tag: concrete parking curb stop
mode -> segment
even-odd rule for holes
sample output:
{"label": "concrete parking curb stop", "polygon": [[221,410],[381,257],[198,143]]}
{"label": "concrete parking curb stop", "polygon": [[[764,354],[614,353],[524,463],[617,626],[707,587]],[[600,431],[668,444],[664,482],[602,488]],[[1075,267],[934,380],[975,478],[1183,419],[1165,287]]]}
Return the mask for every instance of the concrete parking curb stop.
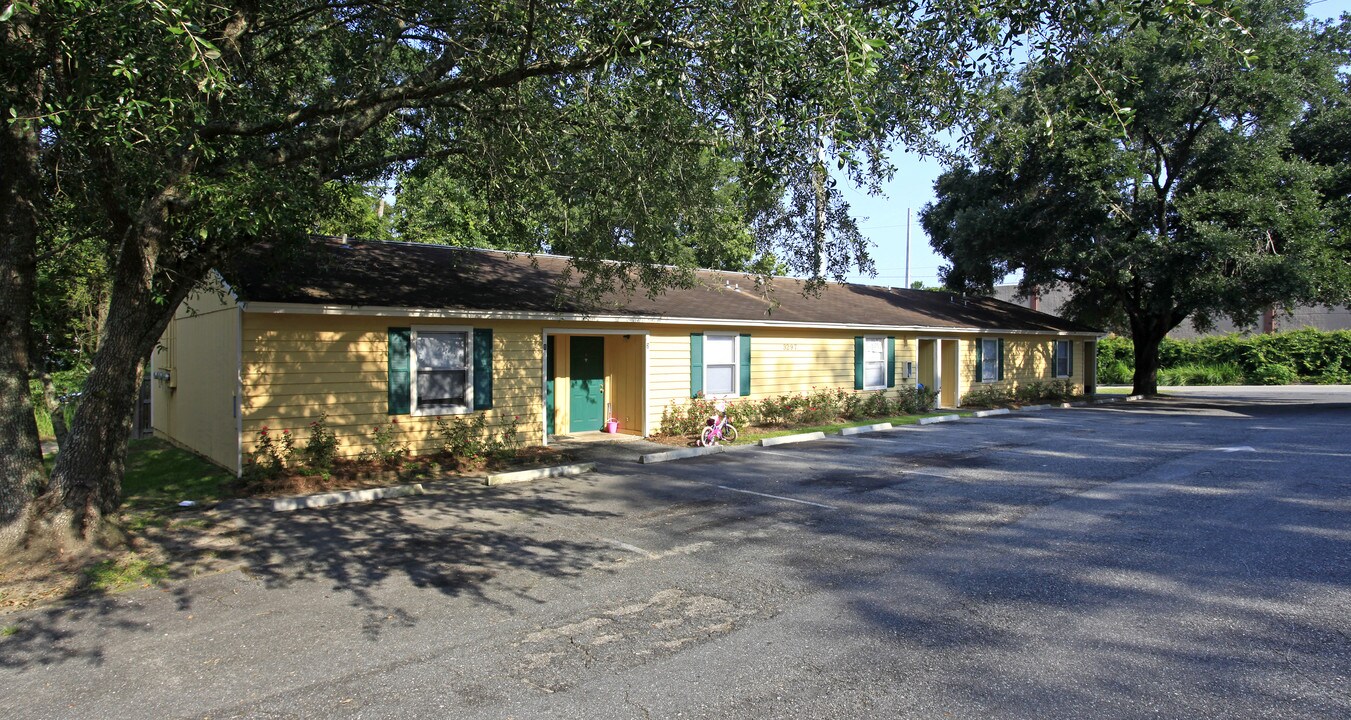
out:
{"label": "concrete parking curb stop", "polygon": [[1048,404],[1041,404],[1039,405],[1034,405],[1024,406],[1018,409],[1021,412],[1039,411],[1053,408],[1055,406]]}
{"label": "concrete parking curb stop", "polygon": [[490,474],[486,477],[485,481],[488,486],[495,486],[507,484],[520,483],[549,478],[574,476],[595,470],[595,463],[588,462],[508,472]]}
{"label": "concrete parking curb stop", "polygon": [[839,432],[839,435],[846,436],[864,433],[875,432],[892,429],[892,424],[888,422],[882,423],[867,425],[842,428]]}
{"label": "concrete parking curb stop", "polygon": [[1010,414],[1011,410],[1007,408],[1000,408],[998,409],[984,410],[972,412],[972,417],[979,418],[1009,414]]}
{"label": "concrete parking curb stop", "polygon": [[820,431],[807,433],[781,436],[770,438],[765,438],[759,441],[760,446],[765,447],[824,439],[826,434]]}
{"label": "concrete parking curb stop", "polygon": [[717,446],[689,448],[641,455],[638,462],[645,464],[657,463],[725,452],[726,446],[716,445]]}
{"label": "concrete parking curb stop", "polygon": [[303,496],[288,497],[272,499],[270,507],[273,511],[283,512],[359,502],[367,502],[375,500],[426,494],[421,483],[388,487],[325,493]]}
{"label": "concrete parking curb stop", "polygon": [[961,416],[957,414],[948,414],[950,415],[932,416],[918,419],[918,425],[926,425],[953,421],[961,419]]}

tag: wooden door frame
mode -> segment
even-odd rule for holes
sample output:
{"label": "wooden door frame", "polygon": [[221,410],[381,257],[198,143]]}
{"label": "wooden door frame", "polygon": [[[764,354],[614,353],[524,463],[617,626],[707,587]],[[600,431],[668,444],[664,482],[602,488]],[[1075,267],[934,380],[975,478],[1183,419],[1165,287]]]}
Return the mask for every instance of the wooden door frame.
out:
{"label": "wooden door frame", "polygon": [[[552,336],[590,336],[627,335],[642,336],[644,341],[643,356],[643,374],[642,402],[643,412],[642,429],[643,437],[649,437],[649,418],[650,414],[649,399],[650,377],[650,330],[637,328],[625,329],[562,328],[544,327],[541,332],[541,353],[547,353],[548,338]],[[541,361],[541,371],[540,402],[544,410],[540,418],[543,441],[542,445],[549,445],[548,427],[547,382],[547,362]],[[555,386],[555,399],[559,391]]]}
{"label": "wooden door frame", "polygon": [[940,389],[940,394],[935,400],[936,404],[941,401],[942,373],[942,338],[937,336],[916,336],[915,340],[916,346],[916,383],[921,382],[924,374],[922,369],[923,353],[921,346],[924,341],[933,342],[929,355],[929,361],[932,373],[931,384]]}
{"label": "wooden door frame", "polygon": [[953,343],[953,377],[950,384],[944,384],[937,402],[942,403],[942,393],[950,387],[953,401],[950,405],[941,405],[946,408],[959,408],[961,401],[961,376],[962,340],[958,338],[941,338],[937,346],[940,359],[940,365],[948,361],[947,354],[943,349],[943,345],[947,343]]}

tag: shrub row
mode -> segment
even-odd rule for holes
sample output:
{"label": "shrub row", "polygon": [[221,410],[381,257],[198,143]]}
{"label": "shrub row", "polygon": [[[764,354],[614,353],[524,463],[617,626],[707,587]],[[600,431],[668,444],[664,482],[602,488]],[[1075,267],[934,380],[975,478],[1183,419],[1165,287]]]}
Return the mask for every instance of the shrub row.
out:
{"label": "shrub row", "polygon": [[[1351,382],[1351,331],[1321,331],[1313,329],[1303,329],[1290,332],[1247,336],[1234,334],[1187,340],[1166,339],[1160,346],[1160,385],[1256,383],[1260,384],[1284,384],[1303,381],[1327,384],[1343,384]],[[1106,338],[1098,343],[1098,381],[1104,384],[1131,383],[1134,373],[1133,345],[1130,338]]]}
{"label": "shrub row", "polygon": [[1026,404],[1049,401],[1067,402],[1075,397],[1075,389],[1073,383],[1066,379],[1049,381],[1034,381],[1018,385],[1016,389],[1004,386],[983,385],[965,394],[962,399],[962,406],[987,407],[1003,407],[1018,404]]}
{"label": "shrub row", "polygon": [[[765,398],[760,400],[735,400],[726,403],[726,413],[729,421],[738,428],[807,426],[869,418],[916,414],[929,411],[934,405],[936,393],[930,389],[905,386],[897,389],[896,397],[889,397],[882,391],[861,393],[835,388],[813,388],[809,393],[796,393]],[[663,411],[659,433],[670,436],[690,436],[701,432],[708,418],[714,416],[716,401],[701,395],[685,402],[672,401]]]}
{"label": "shrub row", "polygon": [[[342,462],[338,457],[339,438],[328,424],[326,412],[310,424],[309,435],[305,447],[297,450],[294,437],[288,429],[275,434],[265,425],[256,433],[254,450],[245,458],[244,476],[246,481],[276,478],[289,471],[326,475]],[[436,431],[440,436],[440,458],[459,467],[474,467],[489,459],[506,459],[522,447],[518,415],[504,422],[498,432],[488,429],[485,415],[476,413],[471,419],[436,417]],[[389,423],[373,426],[366,447],[359,454],[355,462],[391,468],[400,466],[410,453],[409,444],[401,439],[396,418]]]}

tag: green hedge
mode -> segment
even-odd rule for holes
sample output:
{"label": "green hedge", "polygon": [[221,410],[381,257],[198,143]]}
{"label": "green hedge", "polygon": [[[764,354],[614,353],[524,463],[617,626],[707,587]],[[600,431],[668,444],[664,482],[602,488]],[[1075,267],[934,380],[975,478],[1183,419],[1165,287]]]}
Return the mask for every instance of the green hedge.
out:
{"label": "green hedge", "polygon": [[[1284,333],[1244,336],[1238,334],[1206,337],[1194,340],[1164,340],[1160,348],[1161,384],[1165,384],[1162,375],[1165,371],[1178,370],[1168,377],[1197,378],[1202,374],[1190,370],[1204,368],[1215,370],[1203,374],[1228,378],[1232,381],[1259,384],[1281,384],[1285,382],[1312,382],[1328,384],[1351,384],[1351,331],[1325,331],[1303,329]],[[1098,343],[1098,381],[1103,384],[1131,383],[1134,372],[1133,344],[1129,338],[1106,338]]]}

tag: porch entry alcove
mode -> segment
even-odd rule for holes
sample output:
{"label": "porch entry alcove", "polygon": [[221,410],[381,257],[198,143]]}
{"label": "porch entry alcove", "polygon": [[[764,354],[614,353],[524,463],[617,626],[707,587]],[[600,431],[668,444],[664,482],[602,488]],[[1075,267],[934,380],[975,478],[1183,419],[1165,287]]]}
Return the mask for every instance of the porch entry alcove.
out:
{"label": "porch entry alcove", "polygon": [[642,436],[646,434],[646,362],[648,335],[646,330],[595,330],[549,329],[544,334],[545,360],[545,410],[546,432],[548,436],[602,431],[610,418],[616,419],[619,433]]}
{"label": "porch entry alcove", "polygon": [[925,386],[939,392],[935,403],[942,408],[957,408],[962,394],[961,379],[961,341],[956,339],[932,337],[921,337],[916,340],[917,346],[918,381]]}

